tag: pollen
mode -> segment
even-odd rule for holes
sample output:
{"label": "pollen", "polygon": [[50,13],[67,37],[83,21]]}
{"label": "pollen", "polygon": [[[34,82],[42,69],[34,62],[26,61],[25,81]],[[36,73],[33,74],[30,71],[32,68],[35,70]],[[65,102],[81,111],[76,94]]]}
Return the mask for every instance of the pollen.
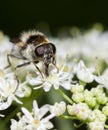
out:
{"label": "pollen", "polygon": [[33,123],[35,127],[38,127],[39,123],[40,125],[40,120],[39,119],[35,119]]}
{"label": "pollen", "polygon": [[3,77],[4,75],[4,73],[1,69],[0,71],[0,77]]}

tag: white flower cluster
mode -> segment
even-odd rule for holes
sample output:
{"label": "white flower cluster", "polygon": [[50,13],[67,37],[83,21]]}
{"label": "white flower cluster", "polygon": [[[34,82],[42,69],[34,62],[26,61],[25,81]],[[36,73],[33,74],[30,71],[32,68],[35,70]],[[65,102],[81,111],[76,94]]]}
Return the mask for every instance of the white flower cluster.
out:
{"label": "white flower cluster", "polygon": [[[75,36],[73,38],[71,37],[67,37],[60,39],[62,38],[58,39],[54,39],[53,41],[55,40],[56,45],[58,50],[61,50],[57,52],[59,53],[57,54],[60,55],[56,58],[58,58],[58,62],[64,59],[63,57],[66,57],[67,54],[69,60],[72,61],[72,57],[74,60],[75,58],[80,59],[80,58],[85,59],[89,62],[91,63],[89,64],[94,64],[96,62],[100,59],[107,59],[106,60],[106,62],[108,57],[107,55],[108,45],[107,47],[108,37],[108,31],[104,32],[101,31],[101,30],[94,28],[90,30],[87,30],[87,31],[83,33],[79,31],[79,33]],[[96,58],[100,58],[98,59]]]}
{"label": "white flower cluster", "polygon": [[[46,77],[43,71],[43,67],[41,63],[37,64],[41,70],[41,74],[35,69],[33,69],[32,63],[28,68],[26,67],[16,70],[14,68],[15,65],[19,65],[19,63],[24,61],[18,61],[18,59],[14,59],[10,58],[12,66],[7,69],[3,69],[8,65],[7,58],[7,54],[11,52],[12,46],[10,42],[9,43],[9,38],[5,36],[0,32],[0,116],[3,120],[4,114],[1,112],[5,110],[8,114],[8,108],[15,102],[20,109],[21,106],[21,113],[17,114],[18,118],[14,119],[15,115],[19,110],[16,113],[9,116],[11,123],[10,130],[48,130],[53,128],[54,126],[52,118],[56,118],[73,119],[71,120],[78,119],[81,123],[79,126],[82,124],[86,124],[89,130],[101,130],[108,129],[108,124],[107,126],[108,118],[108,96],[107,92],[108,88],[108,45],[107,47],[108,41],[108,32],[104,33],[98,30],[94,29],[82,34],[80,33],[76,36],[72,38],[58,39],[52,39],[56,46],[57,50],[57,57],[56,55],[57,65],[58,69],[51,66],[49,66],[49,75],[50,76]],[[43,93],[50,93],[50,91],[54,91],[50,100],[57,94],[60,94],[62,97],[59,102],[55,102],[54,105],[46,104],[39,108],[36,99],[41,93],[41,89]],[[33,101],[33,105],[32,110],[28,105],[30,101]],[[24,106],[28,106],[28,110],[26,107]],[[42,97],[40,100],[44,98]],[[63,98],[65,99],[63,102]]]}
{"label": "white flower cluster", "polygon": [[[104,130],[105,123],[107,119],[108,110],[107,107],[108,109],[107,102],[108,104],[108,99],[107,94],[106,96],[103,90],[103,86],[99,85],[97,87],[93,88],[90,90],[84,89],[84,86],[80,85],[76,84],[78,85],[73,85],[71,90],[72,94],[72,98],[74,102],[74,104],[70,105],[67,106],[68,111],[69,115],[74,116],[72,117],[76,117],[76,119],[81,120],[86,122],[90,130],[94,129],[98,129],[100,130],[100,129]],[[78,87],[79,85],[79,89],[78,91]]]}
{"label": "white flower cluster", "polygon": [[14,73],[10,71],[9,73],[7,70],[0,70],[0,110],[4,110],[8,108],[12,103],[13,101],[17,101],[15,102],[22,104],[22,102],[17,98],[21,98],[25,97],[28,92],[26,92],[31,90],[26,86],[26,82],[21,84],[20,85],[17,79],[17,78]]}
{"label": "white flower cluster", "polygon": [[27,75],[27,81],[33,86],[37,86],[35,87],[33,88],[36,89],[43,88],[46,92],[50,90],[52,86],[56,89],[59,89],[60,86],[66,89],[66,90],[70,90],[70,85],[72,77],[72,73],[71,73],[67,71],[65,71],[65,67],[64,65],[58,73],[57,70],[53,70],[51,71],[49,76],[44,78],[40,75],[38,75],[38,76],[34,78],[35,77],[31,77],[31,75]]}
{"label": "white flower cluster", "polygon": [[[56,116],[60,116],[61,115],[65,112],[66,108],[66,106],[65,102],[57,103],[56,102],[54,106],[46,105],[45,105],[40,108],[38,108],[38,105],[36,101],[33,101],[33,107],[32,112],[30,112],[25,108],[23,106],[22,110],[23,114],[20,118],[19,121],[17,121],[13,119],[11,119],[11,130],[20,130],[18,129],[23,130],[47,130],[53,128],[53,125],[49,120]],[[49,115],[45,115],[49,112],[51,113]]]}

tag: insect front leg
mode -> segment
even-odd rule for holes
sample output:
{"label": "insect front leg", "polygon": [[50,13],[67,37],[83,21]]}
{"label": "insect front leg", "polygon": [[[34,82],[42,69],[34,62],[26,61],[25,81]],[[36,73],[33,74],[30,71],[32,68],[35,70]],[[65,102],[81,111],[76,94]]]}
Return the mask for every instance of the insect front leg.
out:
{"label": "insect front leg", "polygon": [[28,65],[32,62],[30,61],[31,62],[27,62],[16,66],[15,69],[16,70],[18,68]]}
{"label": "insect front leg", "polygon": [[56,65],[56,60],[54,55],[52,62],[52,64],[57,70],[58,73],[59,71],[59,69]]}
{"label": "insect front leg", "polygon": [[25,63],[24,63],[16,66],[15,69],[16,70],[21,67],[28,65],[31,63],[33,63],[35,67],[39,72],[41,75],[43,79],[44,77],[41,71],[37,65],[35,64],[39,62],[37,61],[30,61]]}
{"label": "insect front leg", "polygon": [[41,75],[43,79],[44,77],[41,71],[37,65],[36,66],[36,61],[33,61],[33,63],[36,68]]}

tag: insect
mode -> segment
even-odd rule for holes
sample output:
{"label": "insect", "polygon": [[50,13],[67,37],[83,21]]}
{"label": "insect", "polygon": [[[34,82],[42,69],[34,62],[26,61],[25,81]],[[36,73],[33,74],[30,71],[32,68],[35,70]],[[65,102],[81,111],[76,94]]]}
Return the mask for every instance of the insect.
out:
{"label": "insect", "polygon": [[13,43],[14,43],[14,46],[10,54],[7,55],[7,59],[8,59],[9,66],[11,65],[10,58],[11,57],[17,58],[20,59],[28,61],[24,63],[16,66],[16,68],[17,68],[27,65],[31,63],[33,63],[37,69],[41,74],[42,75],[41,71],[40,70],[37,65],[38,62],[42,61],[44,64],[45,68],[45,72],[44,72],[46,76],[49,76],[49,64],[53,64],[57,69],[56,64],[56,58],[55,60],[56,52],[56,48],[54,44],[50,42],[49,41],[47,37],[42,33],[37,31],[30,31],[26,32],[23,32],[19,38],[17,39],[13,39],[9,40]]}

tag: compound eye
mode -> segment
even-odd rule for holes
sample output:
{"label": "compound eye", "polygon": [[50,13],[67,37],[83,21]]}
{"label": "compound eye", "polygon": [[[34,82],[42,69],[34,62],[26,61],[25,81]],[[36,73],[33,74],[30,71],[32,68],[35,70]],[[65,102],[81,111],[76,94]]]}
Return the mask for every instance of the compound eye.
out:
{"label": "compound eye", "polygon": [[56,52],[56,48],[54,44],[50,43],[49,44],[52,48],[54,55]]}
{"label": "compound eye", "polygon": [[43,56],[44,54],[44,47],[42,46],[40,46],[36,48],[35,51],[36,55],[39,56]]}

